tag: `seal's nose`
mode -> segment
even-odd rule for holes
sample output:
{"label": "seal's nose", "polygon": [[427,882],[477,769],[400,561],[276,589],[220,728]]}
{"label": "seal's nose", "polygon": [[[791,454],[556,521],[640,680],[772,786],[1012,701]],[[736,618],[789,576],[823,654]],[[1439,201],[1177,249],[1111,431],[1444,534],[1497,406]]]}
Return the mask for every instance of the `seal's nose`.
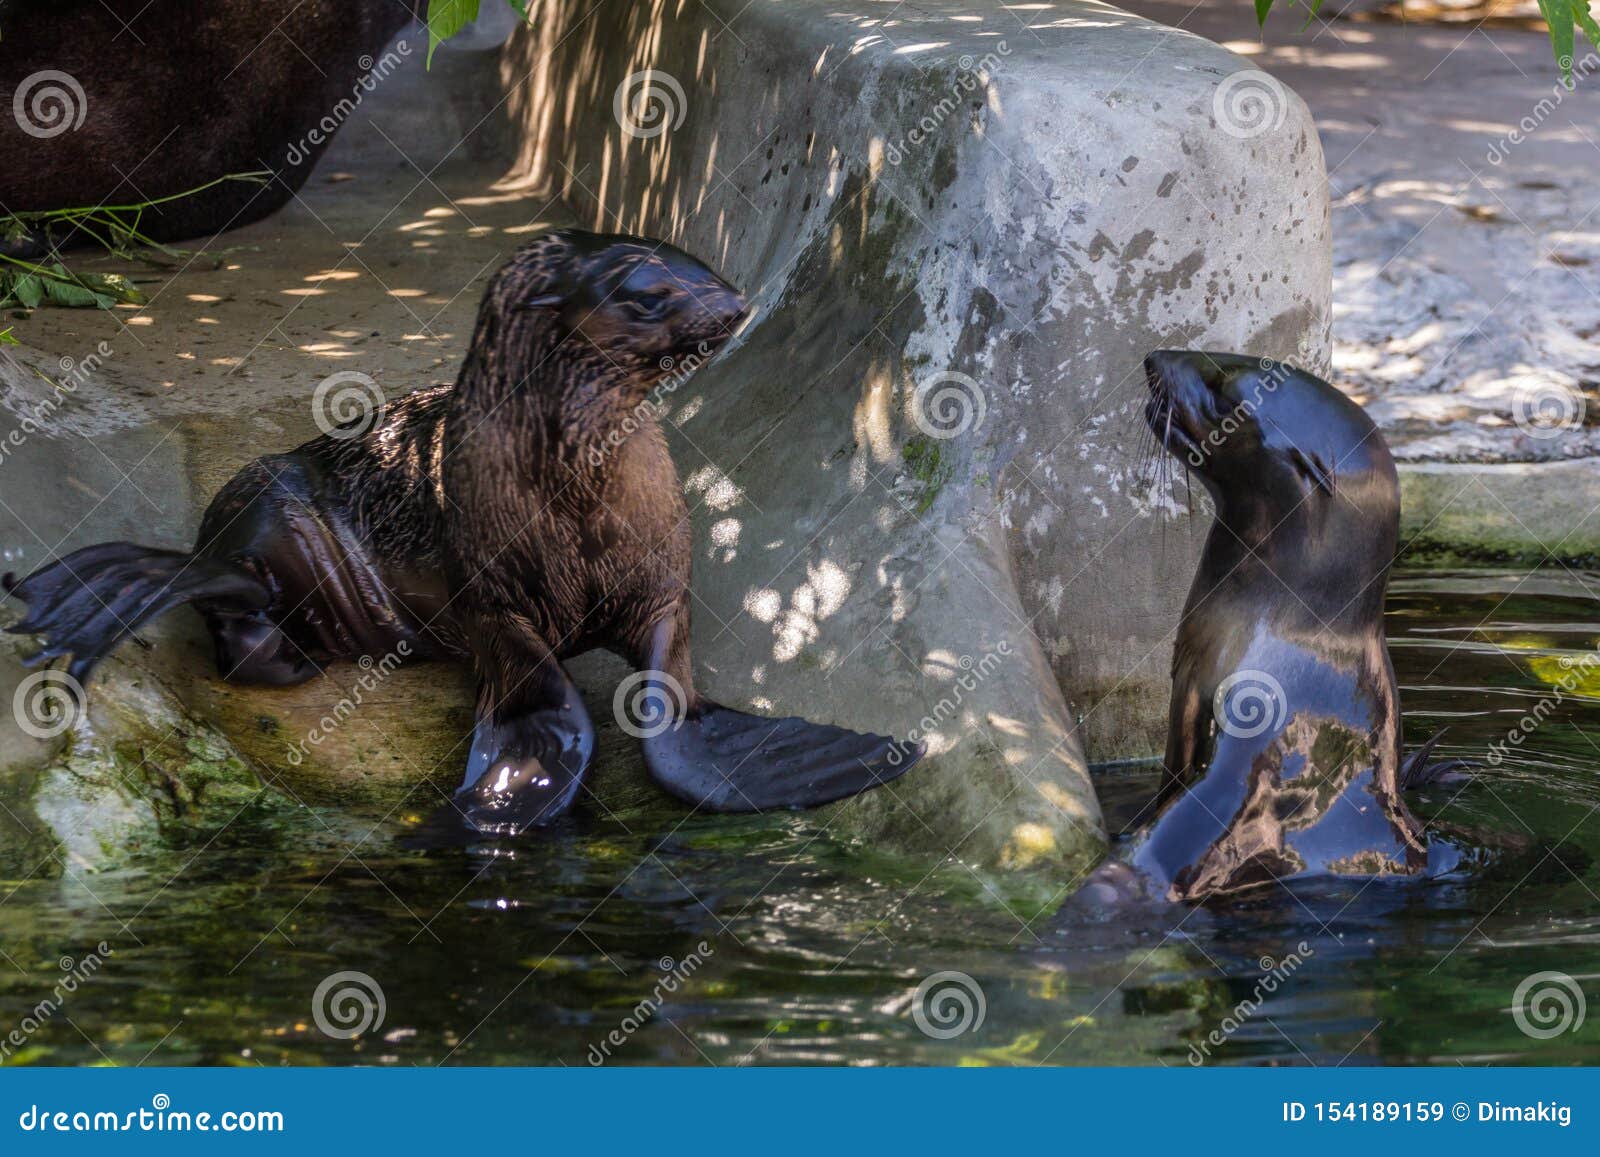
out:
{"label": "seal's nose", "polygon": [[744,295],[731,285],[718,279],[710,291],[698,295],[698,304],[708,312],[716,327],[724,338],[732,337],[748,319],[751,312],[749,304]]}
{"label": "seal's nose", "polygon": [[1166,350],[1151,351],[1144,359],[1143,366],[1148,386],[1154,392],[1158,392],[1170,385],[1172,378],[1172,370],[1183,355],[1182,351]]}
{"label": "seal's nose", "polygon": [[738,290],[725,282],[721,283],[723,315],[730,329],[736,329],[749,315],[749,303],[745,296]]}

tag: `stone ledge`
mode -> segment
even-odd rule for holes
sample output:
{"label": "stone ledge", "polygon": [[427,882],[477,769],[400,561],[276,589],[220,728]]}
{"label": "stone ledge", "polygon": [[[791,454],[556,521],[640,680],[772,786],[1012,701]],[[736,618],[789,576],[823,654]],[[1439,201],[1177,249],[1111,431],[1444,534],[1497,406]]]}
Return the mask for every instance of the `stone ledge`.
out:
{"label": "stone ledge", "polygon": [[1600,556],[1600,459],[1576,459],[1558,462],[1493,464],[1399,463],[1402,498],[1401,538],[1410,554],[1541,563],[1551,561],[1591,561]]}

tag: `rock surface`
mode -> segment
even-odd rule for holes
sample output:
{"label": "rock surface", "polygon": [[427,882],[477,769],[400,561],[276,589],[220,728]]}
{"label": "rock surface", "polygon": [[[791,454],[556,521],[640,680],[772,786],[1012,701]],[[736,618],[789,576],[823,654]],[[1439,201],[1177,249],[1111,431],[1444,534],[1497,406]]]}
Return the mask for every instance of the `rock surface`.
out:
{"label": "rock surface", "polygon": [[[930,758],[900,784],[837,806],[826,819],[836,833],[991,867],[1086,868],[1105,840],[1085,760],[1155,752],[1164,726],[1170,641],[1206,522],[1153,484],[1142,458],[1143,353],[1162,346],[1237,347],[1324,365],[1329,287],[1327,213],[1320,148],[1304,107],[1287,89],[1268,89],[1261,122],[1226,96],[1259,80],[1240,59],[1203,40],[1086,0],[1023,18],[1000,3],[917,6],[704,3],[674,14],[620,0],[591,5],[554,1],[502,51],[440,55],[433,76],[395,73],[362,105],[296,203],[273,219],[228,236],[228,251],[149,278],[150,305],[103,315],[42,311],[17,327],[29,350],[7,361],[0,404],[16,417],[76,375],[49,428],[8,453],[0,541],[12,569],[108,536],[186,545],[206,496],[244,460],[316,434],[309,398],[318,379],[340,369],[367,373],[388,396],[452,377],[484,277],[523,238],[563,221],[665,237],[707,258],[749,292],[760,313],[739,344],[664,400],[695,527],[696,658],[705,690],[728,703],[925,738]],[[345,665],[300,688],[270,691],[217,684],[194,618],[183,613],[152,630],[153,652],[125,648],[121,659],[165,685],[189,716],[215,724],[243,761],[297,799],[364,802],[393,818],[430,806],[457,778],[469,710],[463,674],[402,664],[346,711],[364,669]],[[606,725],[595,807],[644,791],[633,748]],[[596,659],[574,671],[603,723],[619,667]]]}

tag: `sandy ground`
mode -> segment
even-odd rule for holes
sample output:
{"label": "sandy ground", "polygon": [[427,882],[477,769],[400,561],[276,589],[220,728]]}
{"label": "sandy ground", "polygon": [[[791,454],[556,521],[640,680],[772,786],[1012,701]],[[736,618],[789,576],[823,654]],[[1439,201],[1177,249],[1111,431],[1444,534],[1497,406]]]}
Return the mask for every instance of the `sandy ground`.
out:
{"label": "sandy ground", "polygon": [[1592,457],[1600,453],[1600,192],[1600,57],[1578,56],[1576,91],[1563,90],[1545,34],[1510,28],[1312,20],[1297,8],[1272,15],[1263,42],[1245,1],[1191,5],[1160,0],[1128,0],[1123,6],[1223,43],[1292,87],[1310,106],[1321,132],[1334,208],[1334,364],[1340,383],[1370,406],[1401,460],[1502,462]]}

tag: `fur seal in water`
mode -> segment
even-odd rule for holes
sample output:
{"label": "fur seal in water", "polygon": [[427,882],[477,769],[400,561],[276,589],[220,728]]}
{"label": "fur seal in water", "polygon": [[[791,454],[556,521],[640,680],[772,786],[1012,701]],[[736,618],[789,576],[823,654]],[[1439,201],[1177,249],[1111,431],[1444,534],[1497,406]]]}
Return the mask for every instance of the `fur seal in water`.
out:
{"label": "fur seal in water", "polygon": [[1398,541],[1399,491],[1393,458],[1371,418],[1342,392],[1311,375],[1267,359],[1192,351],[1157,351],[1146,358],[1147,423],[1165,449],[1181,459],[1212,496],[1215,518],[1182,614],[1173,656],[1173,685],[1159,810],[1124,859],[1103,864],[1083,890],[1090,902],[1135,896],[1189,903],[1299,876],[1329,874],[1360,876],[1436,874],[1460,859],[1449,844],[1431,843],[1401,796],[1403,789],[1436,779],[1460,764],[1427,762],[1434,740],[1403,763],[1398,690],[1386,643],[1382,616],[1388,575]]}
{"label": "fur seal in water", "polygon": [[389,406],[366,434],[344,429],[247,465],[219,491],[204,514],[195,550],[188,554],[118,542],[86,547],[5,586],[28,605],[28,616],[9,630],[46,637],[35,663],[70,654],[69,674],[82,682],[100,657],[141,623],[182,603],[193,603],[208,621],[223,678],[271,685],[304,682],[331,660],[386,653],[403,641],[422,658],[471,658],[479,679],[475,731],[456,807],[477,830],[506,835],[549,822],[571,807],[594,751],[595,731],[560,660],[601,646],[618,652],[640,670],[650,714],[642,738],[647,771],[670,794],[708,812],[745,812],[821,805],[903,775],[922,753],[921,747],[794,718],[764,718],[723,707],[695,692],[689,656],[691,532],[680,483],[646,395],[677,366],[692,368],[723,345],[748,313],[743,295],[685,252],[652,240],[567,230],[526,243],[490,280],[457,384],[416,392]]}

